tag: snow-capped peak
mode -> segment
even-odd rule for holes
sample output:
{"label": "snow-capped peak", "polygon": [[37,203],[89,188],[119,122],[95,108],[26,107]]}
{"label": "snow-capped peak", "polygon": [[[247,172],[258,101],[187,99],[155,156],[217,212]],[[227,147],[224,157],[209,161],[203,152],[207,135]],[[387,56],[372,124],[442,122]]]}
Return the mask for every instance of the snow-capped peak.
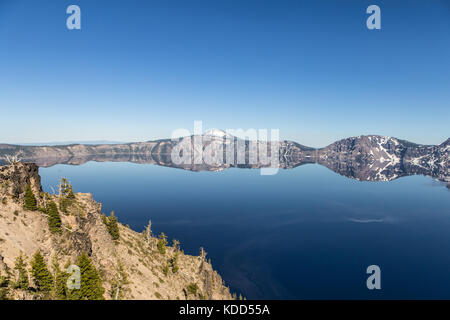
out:
{"label": "snow-capped peak", "polygon": [[210,129],[204,132],[204,135],[219,137],[222,137],[229,136],[226,132],[220,129],[218,129],[212,128],[214,129]]}

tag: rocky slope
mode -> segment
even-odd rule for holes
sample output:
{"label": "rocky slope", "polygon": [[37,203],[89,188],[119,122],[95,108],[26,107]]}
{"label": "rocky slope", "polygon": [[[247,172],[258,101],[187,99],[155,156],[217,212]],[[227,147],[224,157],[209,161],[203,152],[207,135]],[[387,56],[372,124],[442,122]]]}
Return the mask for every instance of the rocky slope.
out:
{"label": "rocky slope", "polygon": [[[34,163],[18,163],[14,165],[0,167],[0,279],[8,279],[8,281],[0,281],[0,291],[10,299],[37,299],[41,298],[30,274],[30,287],[26,290],[15,288],[14,284],[18,276],[15,266],[15,261],[22,251],[29,270],[31,257],[39,250],[51,271],[55,262],[64,270],[67,260],[74,264],[80,255],[86,252],[101,276],[105,299],[232,299],[229,289],[225,287],[221,278],[204,256],[192,256],[184,254],[177,246],[164,246],[166,252],[162,254],[158,248],[158,239],[153,236],[148,237],[146,233],[138,233],[119,223],[118,226],[120,237],[114,241],[102,215],[102,206],[94,200],[91,194],[75,194],[64,211],[62,207],[62,196],[43,194],[37,167]],[[61,220],[61,233],[50,233],[48,214],[42,208],[48,205],[50,201],[57,202]],[[32,211],[24,209],[24,191],[29,184],[41,210]],[[175,255],[176,259],[177,270],[173,269]]]}

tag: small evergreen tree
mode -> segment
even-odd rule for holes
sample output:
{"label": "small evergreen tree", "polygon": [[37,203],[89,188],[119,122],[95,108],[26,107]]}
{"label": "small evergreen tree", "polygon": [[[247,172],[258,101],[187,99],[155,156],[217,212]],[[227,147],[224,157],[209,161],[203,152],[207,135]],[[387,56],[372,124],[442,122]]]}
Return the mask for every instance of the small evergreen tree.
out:
{"label": "small evergreen tree", "polygon": [[67,215],[68,213],[68,208],[70,204],[70,201],[66,198],[61,197],[59,200],[59,207],[60,211]]}
{"label": "small evergreen tree", "polygon": [[36,199],[34,195],[30,184],[28,184],[25,190],[25,197],[24,208],[25,210],[36,211],[38,208]]}
{"label": "small evergreen tree", "polygon": [[62,232],[61,225],[61,220],[59,212],[57,207],[54,201],[50,201],[47,208],[48,220],[49,230],[50,228],[51,233],[60,233]]}
{"label": "small evergreen tree", "polygon": [[75,199],[75,194],[74,194],[72,185],[69,185],[67,193],[67,198],[70,199]]}
{"label": "small evergreen tree", "polygon": [[7,287],[9,283],[9,275],[2,275],[1,270],[0,273],[0,288]]}
{"label": "small evergreen tree", "polygon": [[5,287],[0,286],[0,301],[5,300],[9,300],[9,292],[8,287],[5,286]]}
{"label": "small evergreen tree", "polygon": [[[71,275],[67,271],[68,269],[72,264],[70,260],[68,260],[64,267],[64,270],[61,271],[61,273],[56,281],[55,288],[60,294],[63,294],[65,300],[80,300],[83,298],[81,292],[81,286],[79,290],[75,288],[71,289],[68,287],[67,283]],[[80,276],[81,274],[81,269],[80,271]]]}
{"label": "small evergreen tree", "polygon": [[159,236],[159,237],[157,245],[158,250],[161,254],[165,254],[166,252],[166,246],[168,242],[167,241],[167,236],[163,233],[162,232]]}
{"label": "small evergreen tree", "polygon": [[104,289],[102,286],[102,282],[100,277],[96,269],[92,264],[88,256],[84,252],[78,259],[77,265],[80,269],[81,275],[81,279],[80,298],[90,300],[103,300]]}
{"label": "small evergreen tree", "polygon": [[53,294],[56,299],[63,300],[67,299],[68,294],[67,281],[69,277],[69,274],[65,272],[61,269],[57,260],[55,256],[53,263],[54,283]]}
{"label": "small evergreen tree", "polygon": [[22,252],[20,252],[20,255],[16,258],[15,265],[14,269],[16,270],[18,275],[17,280],[14,284],[13,288],[19,288],[24,290],[28,290],[29,286],[29,279],[28,272],[26,268],[26,263],[23,256]]}
{"label": "small evergreen tree", "polygon": [[173,273],[177,273],[179,269],[178,260],[179,256],[179,252],[177,251],[176,251],[173,258],[171,259],[171,263],[172,271]]}
{"label": "small evergreen tree", "polygon": [[62,197],[66,197],[68,193],[70,186],[66,178],[61,178],[60,182],[59,183],[59,196]]}
{"label": "small evergreen tree", "polygon": [[194,295],[197,295],[197,293],[199,289],[198,285],[196,284],[198,283],[190,283],[187,287],[187,292]]}
{"label": "small evergreen tree", "polygon": [[103,218],[103,221],[106,222],[107,229],[111,236],[113,240],[118,240],[120,236],[118,224],[118,221],[114,214],[114,211],[112,211],[109,217]]}
{"label": "small evergreen tree", "polygon": [[113,300],[119,300],[123,299],[125,295],[129,290],[130,289],[126,286],[131,283],[130,282],[121,262],[119,261],[118,265],[117,276],[112,282],[111,286],[110,295]]}
{"label": "small evergreen tree", "polygon": [[0,272],[0,300],[9,300],[9,291],[8,287],[9,283],[9,276],[8,274],[4,275]]}
{"label": "small evergreen tree", "polygon": [[66,178],[62,178],[59,183],[59,207],[62,212],[66,214],[68,213],[68,207],[72,204],[75,197],[73,190],[73,188],[71,184],[69,184]]}
{"label": "small evergreen tree", "polygon": [[36,285],[38,290],[43,292],[48,293],[52,290],[53,284],[53,277],[48,269],[43,257],[38,250],[33,257],[33,259],[31,263],[33,279]]}

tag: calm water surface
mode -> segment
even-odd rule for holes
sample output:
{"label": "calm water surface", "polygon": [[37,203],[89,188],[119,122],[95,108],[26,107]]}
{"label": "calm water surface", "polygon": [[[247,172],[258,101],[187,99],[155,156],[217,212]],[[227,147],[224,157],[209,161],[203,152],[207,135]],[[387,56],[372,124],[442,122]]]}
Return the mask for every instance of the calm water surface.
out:
{"label": "calm water surface", "polygon": [[[319,165],[306,165],[290,170],[281,170],[274,176],[261,176],[259,170],[233,169],[217,172],[194,172],[158,166],[126,163],[102,163],[90,162],[80,166],[60,165],[40,169],[44,190],[49,191],[56,186],[59,178],[67,177],[74,186],[75,192],[92,192],[95,200],[103,203],[103,212],[114,210],[120,221],[141,232],[150,218],[155,233],[165,232],[170,239],[177,238],[186,253],[197,254],[201,245],[205,248],[212,263],[232,290],[250,299],[263,298],[271,299],[380,298],[450,298],[450,192],[443,184],[422,176],[405,177],[389,182],[361,182],[341,176]],[[366,286],[366,267],[373,264],[381,266],[381,290],[369,291]]]}

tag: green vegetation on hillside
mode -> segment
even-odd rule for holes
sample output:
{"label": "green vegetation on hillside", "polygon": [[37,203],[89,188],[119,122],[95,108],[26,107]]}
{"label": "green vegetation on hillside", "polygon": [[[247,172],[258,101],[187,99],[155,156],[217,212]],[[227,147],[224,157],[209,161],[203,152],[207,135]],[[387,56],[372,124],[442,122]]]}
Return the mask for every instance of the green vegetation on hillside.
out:
{"label": "green vegetation on hillside", "polygon": [[[53,274],[49,269],[40,251],[36,251],[30,263],[31,267],[30,273],[33,281],[30,284],[27,269],[27,257],[21,253],[16,259],[15,268],[16,279],[12,281],[9,280],[10,276],[0,274],[0,300],[11,299],[9,289],[19,289],[36,299],[85,300],[104,300],[104,290],[100,276],[87,254],[83,254],[78,258],[77,262],[80,272],[80,288],[69,288],[67,284],[70,277],[77,276],[68,273],[68,268],[71,264],[69,260],[62,271],[59,265],[58,260],[54,257],[52,266]],[[128,289],[126,286],[129,284],[126,274],[121,264],[119,264],[118,277],[112,284],[113,294],[116,299],[121,299]]]}
{"label": "green vegetation on hillside", "polygon": [[17,279],[13,285],[13,287],[17,289],[18,288],[25,290],[29,289],[29,278],[27,268],[26,270],[27,265],[24,259],[22,252],[20,252],[20,255],[16,258],[15,265],[14,269],[16,270],[18,274]]}
{"label": "green vegetation on hillside", "polygon": [[38,250],[33,257],[31,263],[32,271],[31,269],[33,279],[38,291],[45,292],[43,293],[48,293],[52,290],[53,286],[53,277],[48,269],[43,257]]}
{"label": "green vegetation on hillside", "polygon": [[114,213],[114,211],[113,210],[108,218],[105,214],[102,215],[102,219],[103,223],[107,226],[107,229],[113,240],[117,240],[120,238],[120,234],[118,225],[118,221]]}
{"label": "green vegetation on hillside", "polygon": [[158,238],[159,238],[158,241],[157,246],[159,253],[164,254],[166,253],[166,245],[168,244],[167,240],[167,236],[163,233],[161,233]]}
{"label": "green vegetation on hillside", "polygon": [[81,273],[81,286],[80,290],[78,290],[80,294],[79,298],[83,300],[103,300],[104,289],[102,285],[102,281],[96,269],[92,264],[87,254],[83,253],[78,259],[77,264],[80,269]]}
{"label": "green vegetation on hillside", "polygon": [[67,179],[63,177],[60,181],[59,186],[59,207],[62,213],[68,214],[68,207],[73,204],[73,202],[75,198],[75,194],[74,194],[72,185],[68,183]]}
{"label": "green vegetation on hillside", "polygon": [[61,234],[62,231],[61,226],[61,219],[56,203],[53,201],[49,201],[46,212],[48,215],[48,223],[51,233],[57,233]]}
{"label": "green vegetation on hillside", "polygon": [[119,300],[123,299],[125,295],[129,290],[130,289],[126,286],[131,283],[130,282],[127,275],[121,262],[119,260],[117,274],[116,278],[112,281],[111,285],[110,296],[111,296],[113,300]]}
{"label": "green vegetation on hillside", "polygon": [[38,208],[36,199],[31,188],[31,187],[30,183],[25,189],[25,197],[24,208],[25,210],[36,211]]}

